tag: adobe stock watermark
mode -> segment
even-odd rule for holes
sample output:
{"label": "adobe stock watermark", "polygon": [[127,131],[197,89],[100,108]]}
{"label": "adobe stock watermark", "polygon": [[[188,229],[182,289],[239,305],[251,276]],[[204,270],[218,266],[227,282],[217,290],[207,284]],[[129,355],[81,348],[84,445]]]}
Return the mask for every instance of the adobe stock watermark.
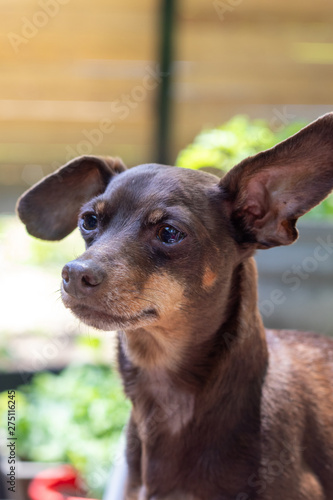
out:
{"label": "adobe stock watermark", "polygon": [[281,109],[277,108],[273,108],[273,115],[269,123],[272,128],[277,132],[288,125],[290,125],[297,117],[296,115],[291,113],[287,111],[287,106],[283,106]]}
{"label": "adobe stock watermark", "polygon": [[133,87],[128,94],[123,94],[117,99],[111,102],[109,109],[111,117],[102,117],[97,126],[91,129],[83,129],[82,132],[83,139],[73,147],[69,145],[66,148],[66,162],[80,155],[88,155],[92,153],[95,147],[100,146],[104,139],[105,135],[111,134],[116,129],[116,121],[123,121],[127,119],[131,112],[137,108],[147,97],[148,93],[156,89],[161,81],[161,74],[158,69],[147,65],[145,68],[145,74],[140,84]]}
{"label": "adobe stock watermark", "polygon": [[37,5],[41,8],[35,11],[33,15],[29,18],[25,16],[21,17],[21,27],[19,33],[12,32],[8,32],[7,35],[9,42],[15,53],[18,53],[21,47],[29,43],[30,40],[36,37],[40,30],[46,26],[49,22],[49,21],[57,16],[62,6],[68,4],[70,0],[39,0]]}
{"label": "adobe stock watermark", "polygon": [[[332,234],[327,234],[326,241],[321,237],[317,237],[316,240],[318,244],[313,250],[312,254],[302,259],[302,261],[298,264],[293,266],[282,273],[281,280],[284,285],[287,285],[292,292],[297,291],[300,287],[303,281],[309,279],[312,273],[316,272],[321,262],[324,262],[333,255],[333,239]],[[270,317],[273,313],[276,307],[283,304],[287,300],[287,296],[284,290],[277,288],[272,290],[268,298],[262,300],[259,304],[260,313],[265,317]]]}
{"label": "adobe stock watermark", "polygon": [[[273,443],[272,448],[280,449],[277,455],[270,458],[264,459],[260,468],[248,477],[247,485],[252,488],[255,495],[261,495],[267,488],[270,485],[280,478],[284,474],[288,472],[288,470],[293,463],[299,459],[305,449],[304,447],[301,447],[299,443],[289,443],[285,441],[281,443]],[[234,500],[250,500],[253,497],[244,492],[240,492]]]}
{"label": "adobe stock watermark", "polygon": [[[34,372],[45,370],[49,365],[53,361],[57,359],[60,353],[65,351],[70,345],[72,337],[71,332],[67,334],[60,337],[55,337],[49,340],[43,345],[37,349],[33,349],[30,354],[31,364],[30,370]],[[20,373],[23,383],[27,383],[29,379],[26,372],[20,369]]]}
{"label": "adobe stock watermark", "polygon": [[287,106],[284,106],[280,108],[275,107],[272,111],[272,117],[268,121],[268,127],[260,127],[258,131],[258,139],[261,141],[269,140],[270,142],[272,137],[272,132],[277,133],[284,129],[284,128],[292,123],[297,117],[296,115],[289,112]]}
{"label": "adobe stock watermark", "polygon": [[93,494],[92,488],[89,488],[90,485],[94,485],[94,489],[103,489],[110,475],[111,467],[116,466],[117,462],[117,458],[110,456],[110,460],[100,460],[98,464],[90,467],[86,474],[86,482],[88,486],[88,491],[86,492],[89,496]]}
{"label": "adobe stock watermark", "polygon": [[228,14],[232,12],[241,4],[242,4],[243,0],[214,0],[213,2],[213,6],[218,16],[221,21],[224,21],[225,19],[226,14]]}
{"label": "adobe stock watermark", "polygon": [[[82,139],[75,146],[67,145],[63,161],[53,161],[50,166],[52,171],[58,169],[65,163],[79,156],[93,154],[94,149],[99,147],[106,136],[112,134],[116,128],[118,122],[124,120],[146,99],[148,94],[157,88],[161,81],[163,74],[159,70],[158,65],[154,66],[148,65],[145,68],[145,73],[140,84],[134,86],[128,94],[123,94],[117,99],[111,102],[109,106],[109,114],[101,118],[95,127],[81,130]],[[44,176],[44,171],[43,166],[36,164],[27,164],[22,172],[22,179],[27,185],[31,186]],[[61,180],[61,173],[58,172],[59,180]]]}

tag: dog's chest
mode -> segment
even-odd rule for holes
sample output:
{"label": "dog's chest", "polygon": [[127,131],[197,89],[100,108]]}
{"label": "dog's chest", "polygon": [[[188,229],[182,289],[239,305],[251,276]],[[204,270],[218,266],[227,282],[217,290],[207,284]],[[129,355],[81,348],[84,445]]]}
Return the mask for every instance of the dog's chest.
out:
{"label": "dog's chest", "polygon": [[140,438],[145,442],[147,437],[158,434],[161,430],[166,431],[172,436],[179,434],[187,425],[192,420],[194,413],[194,396],[187,392],[176,387],[165,372],[157,370],[150,374],[148,378],[141,383],[145,385],[145,402],[141,405],[139,401],[136,406],[135,411],[138,417]]}

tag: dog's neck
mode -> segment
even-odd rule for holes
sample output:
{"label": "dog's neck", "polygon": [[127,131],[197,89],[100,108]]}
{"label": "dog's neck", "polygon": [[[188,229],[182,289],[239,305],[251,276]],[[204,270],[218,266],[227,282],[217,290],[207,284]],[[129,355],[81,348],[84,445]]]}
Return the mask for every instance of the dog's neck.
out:
{"label": "dog's neck", "polygon": [[[249,387],[260,389],[266,369],[268,357],[264,329],[256,304],[257,299],[256,284],[257,278],[254,260],[250,258],[241,263],[234,271],[229,287],[229,293],[225,303],[210,311],[211,316],[215,311],[222,311],[223,319],[217,328],[209,330],[206,317],[202,320],[206,327],[195,319],[196,327],[189,321],[190,327],[198,329],[187,334],[192,343],[186,342],[168,332],[163,332],[163,342],[158,343],[154,334],[147,328],[120,334],[119,362],[127,393],[136,407],[144,395],[151,401],[163,406],[173,399],[178,400],[174,403],[182,408],[187,415],[194,400],[203,399],[207,408],[210,404],[216,405],[216,397],[223,399],[229,393],[232,382],[238,408],[246,405],[249,393]],[[164,358],[176,351],[172,365],[164,366]],[[235,412],[231,397],[227,405],[231,412]],[[209,324],[216,324],[213,320]],[[205,330],[205,335],[200,334]]]}
{"label": "dog's neck", "polygon": [[[165,492],[181,488],[176,479],[180,468],[184,467],[182,460],[186,457],[186,469],[189,473],[204,459],[208,467],[217,474],[225,459],[232,474],[236,469],[242,478],[248,478],[251,472],[250,464],[237,461],[235,449],[245,456],[251,456],[259,465],[260,459],[260,415],[263,383],[268,361],[267,347],[263,325],[256,304],[256,272],[254,262],[250,259],[243,263],[234,271],[230,286],[228,299],[221,309],[229,310],[229,314],[221,325],[200,343],[200,335],[193,335],[194,341],[192,346],[188,346],[176,368],[171,370],[164,367],[147,367],[136,364],[131,360],[131,349],[138,345],[131,342],[131,334],[119,334],[119,363],[126,392],[133,404],[132,414],[128,434],[128,461],[136,464],[137,476],[133,476],[129,487],[134,489],[142,485],[151,493],[158,490]],[[206,493],[199,492],[199,498],[206,498]],[[141,331],[136,333],[141,336],[149,332]]]}

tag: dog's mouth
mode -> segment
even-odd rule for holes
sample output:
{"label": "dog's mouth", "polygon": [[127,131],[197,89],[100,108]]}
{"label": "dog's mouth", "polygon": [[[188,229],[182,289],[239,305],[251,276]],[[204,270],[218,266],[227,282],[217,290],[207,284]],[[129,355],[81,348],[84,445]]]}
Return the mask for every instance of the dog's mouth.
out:
{"label": "dog's mouth", "polygon": [[110,312],[106,312],[96,308],[80,303],[73,303],[63,298],[64,304],[83,322],[88,325],[98,329],[107,331],[111,330],[124,329],[137,326],[143,326],[151,323],[158,316],[157,311],[153,308],[146,309],[136,314],[127,313],[125,312],[120,315]]}

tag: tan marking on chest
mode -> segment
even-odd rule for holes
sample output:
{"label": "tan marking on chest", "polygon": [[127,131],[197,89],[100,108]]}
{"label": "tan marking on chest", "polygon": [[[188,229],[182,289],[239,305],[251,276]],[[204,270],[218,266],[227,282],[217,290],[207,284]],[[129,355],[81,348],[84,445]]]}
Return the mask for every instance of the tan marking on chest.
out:
{"label": "tan marking on chest", "polygon": [[154,436],[161,433],[171,436],[177,436],[190,422],[194,416],[195,400],[194,395],[187,391],[181,390],[173,384],[165,370],[157,368],[151,370],[147,370],[145,377],[142,383],[150,397],[150,401],[149,405],[143,404],[138,400],[134,406],[132,415],[135,421],[140,439],[145,448],[146,443],[154,439]]}
{"label": "tan marking on chest", "polygon": [[167,374],[162,370],[153,370],[149,383],[149,388],[159,408],[160,418],[169,431],[173,435],[178,434],[190,421],[193,417],[194,411],[194,396],[191,394],[180,390],[172,384]]}

